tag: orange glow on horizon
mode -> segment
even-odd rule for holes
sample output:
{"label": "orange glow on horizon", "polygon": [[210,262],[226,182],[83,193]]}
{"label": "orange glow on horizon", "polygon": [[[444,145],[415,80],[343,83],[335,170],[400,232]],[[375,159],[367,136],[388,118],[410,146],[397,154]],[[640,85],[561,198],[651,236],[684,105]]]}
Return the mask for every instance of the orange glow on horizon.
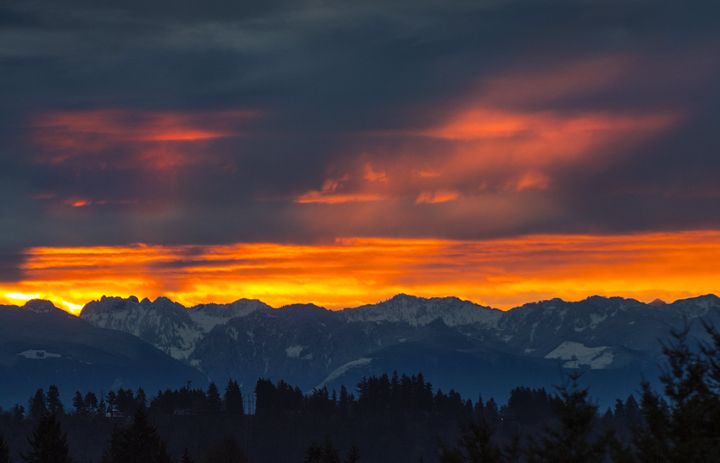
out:
{"label": "orange glow on horizon", "polygon": [[720,257],[720,231],[687,232],[616,235],[540,235],[478,241],[368,238],[339,239],[328,245],[306,245],[256,243],[210,246],[176,246],[140,245],[116,247],[34,248],[27,250],[21,282],[0,284],[0,303],[20,304],[31,298],[48,298],[67,311],[77,313],[86,302],[107,295],[148,297],[167,296],[187,306],[205,302],[228,302],[243,297],[260,299],[274,306],[297,302],[313,302],[333,309],[376,302],[401,292],[423,296],[456,296],[504,309],[527,302],[555,297],[576,300],[595,294],[632,297],[647,301],[657,298],[671,300],[720,291],[720,269],[715,263]]}

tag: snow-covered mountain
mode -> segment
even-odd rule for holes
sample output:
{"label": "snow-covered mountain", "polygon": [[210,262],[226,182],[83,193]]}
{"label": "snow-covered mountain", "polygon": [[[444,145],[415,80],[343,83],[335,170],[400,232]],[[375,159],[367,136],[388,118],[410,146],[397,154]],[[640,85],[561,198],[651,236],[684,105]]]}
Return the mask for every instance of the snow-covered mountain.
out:
{"label": "snow-covered mountain", "polygon": [[344,310],[343,315],[347,321],[356,322],[397,322],[406,323],[412,326],[425,326],[439,319],[448,326],[452,327],[477,324],[485,326],[492,326],[502,317],[502,311],[478,305],[471,302],[452,297],[436,298],[423,298],[400,294],[384,302]]}
{"label": "snow-covered mountain", "polygon": [[507,391],[514,385],[557,385],[562,369],[584,369],[590,381],[600,386],[608,396],[636,389],[642,374],[649,378],[655,374],[660,351],[660,340],[687,322],[691,324],[693,335],[702,335],[701,323],[691,323],[698,318],[720,323],[720,299],[712,295],[665,303],[646,304],[633,299],[592,297],[574,303],[556,299],[527,304],[505,312],[451,297],[427,298],[399,295],[379,303],[333,312],[313,305],[293,305],[274,309],[257,300],[240,300],[230,304],[208,304],[187,309],[167,299],[147,300],[108,298],[89,303],[80,316],[96,326],[118,330],[133,334],[218,381],[233,377],[250,386],[259,377],[282,379],[309,389],[319,385],[353,384],[361,375],[386,371],[425,372],[431,381],[444,388],[453,387],[469,394]]}

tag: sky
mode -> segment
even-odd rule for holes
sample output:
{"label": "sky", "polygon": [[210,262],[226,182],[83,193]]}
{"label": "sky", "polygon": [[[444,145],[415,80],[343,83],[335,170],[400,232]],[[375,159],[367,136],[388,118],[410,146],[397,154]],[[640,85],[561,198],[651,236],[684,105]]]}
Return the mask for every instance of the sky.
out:
{"label": "sky", "polygon": [[72,313],[100,295],[170,296],[185,304],[253,297],[275,305],[310,301],[333,309],[373,302],[404,292],[426,296],[454,295],[504,309],[553,296],[578,299],[595,294],[667,300],[720,291],[720,144],[717,133],[720,122],[720,4],[714,1],[514,0],[444,1],[248,1],[34,1],[0,2],[0,303],[18,303],[31,298],[48,298]]}

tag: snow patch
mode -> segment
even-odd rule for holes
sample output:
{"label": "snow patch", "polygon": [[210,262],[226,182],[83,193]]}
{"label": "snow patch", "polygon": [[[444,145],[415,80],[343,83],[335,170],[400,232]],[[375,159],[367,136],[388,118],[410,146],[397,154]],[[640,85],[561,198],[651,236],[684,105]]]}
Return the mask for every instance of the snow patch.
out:
{"label": "snow patch", "polygon": [[49,352],[45,350],[36,349],[27,350],[16,354],[27,359],[42,360],[52,358],[59,358],[63,357],[60,354]]}
{"label": "snow patch", "polygon": [[306,347],[307,346],[297,345],[293,345],[286,348],[285,351],[288,358],[300,358],[300,356],[302,352]]}
{"label": "snow patch", "polygon": [[371,358],[360,358],[349,362],[339,367],[329,374],[316,388],[319,389],[330,383],[343,375],[352,369],[364,366],[369,364],[373,361]]}
{"label": "snow patch", "polygon": [[580,366],[588,366],[592,369],[605,369],[611,365],[614,359],[614,355],[609,346],[588,347],[581,343],[569,341],[564,341],[544,357],[547,359],[553,359],[564,360],[563,368],[580,368]]}

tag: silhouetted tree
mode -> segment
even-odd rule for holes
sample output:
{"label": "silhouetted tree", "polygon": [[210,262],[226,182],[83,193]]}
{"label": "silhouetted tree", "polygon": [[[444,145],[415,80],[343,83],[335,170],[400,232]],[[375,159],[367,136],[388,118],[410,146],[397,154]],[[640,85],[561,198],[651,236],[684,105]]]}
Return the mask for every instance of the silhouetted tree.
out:
{"label": "silhouetted tree", "polygon": [[306,451],[305,456],[304,463],[341,463],[339,451],[333,446],[329,438],[327,438],[323,447],[313,443]]}
{"label": "silhouetted tree", "polygon": [[238,383],[234,380],[229,380],[224,394],[223,403],[226,412],[235,415],[244,415],[244,410],[243,397]]}
{"label": "silhouetted tree", "polygon": [[29,402],[29,413],[31,418],[35,420],[39,420],[48,414],[48,410],[47,406],[45,393],[42,389],[38,389],[34,395]]}
{"label": "silhouetted tree", "polygon": [[217,444],[210,448],[205,460],[206,463],[247,463],[247,459],[244,452],[235,439],[231,437],[227,437]]}
{"label": "silhouetted tree", "polygon": [[87,412],[89,413],[98,414],[98,400],[96,395],[91,392],[87,392],[84,398],[84,402]]}
{"label": "silhouetted tree", "polygon": [[459,447],[451,449],[441,443],[441,452],[440,459],[441,463],[498,463],[503,461],[501,449],[496,445],[492,441],[493,430],[489,424],[482,419],[478,423],[474,423],[468,426],[464,431],[460,439]]}
{"label": "silhouetted tree", "polygon": [[108,447],[102,459],[103,463],[168,463],[172,461],[167,453],[165,444],[160,438],[155,428],[148,423],[144,409],[140,408],[135,413],[133,422],[128,428],[122,429],[113,433]]}
{"label": "silhouetted tree", "polygon": [[666,370],[660,379],[664,387],[664,396],[653,391],[647,383],[643,383],[641,406],[644,424],[635,434],[634,441],[637,451],[637,458],[642,462],[694,462],[715,461],[720,453],[720,335],[714,327],[706,324],[705,328],[711,339],[711,344],[702,345],[699,351],[691,349],[687,340],[689,328],[673,332],[671,341],[663,346],[663,352],[667,363]]}
{"label": "silhouetted tree", "polygon": [[207,392],[206,404],[206,408],[207,412],[212,413],[220,413],[222,406],[222,401],[220,397],[218,389],[215,383],[213,381],[209,386]]}
{"label": "silhouetted tree", "polygon": [[69,463],[72,461],[70,457],[65,433],[62,430],[59,422],[55,414],[48,414],[40,419],[32,435],[28,440],[30,451],[22,456],[23,460],[28,463]]}
{"label": "silhouetted tree", "polygon": [[10,456],[10,452],[9,447],[7,443],[2,435],[0,435],[0,463],[10,463],[11,461]]}
{"label": "silhouetted tree", "polygon": [[51,385],[48,389],[47,396],[47,408],[49,413],[55,415],[64,415],[64,408],[60,398],[59,388],[55,385]]}
{"label": "silhouetted tree", "polygon": [[576,463],[583,463],[602,462],[605,458],[607,443],[607,438],[600,438],[592,442],[592,437],[597,415],[597,406],[588,401],[588,390],[580,388],[578,384],[579,374],[571,374],[569,378],[570,384],[559,387],[559,401],[554,403],[555,413],[557,420],[556,425],[547,429],[540,445],[531,444],[526,455],[529,462]]}
{"label": "silhouetted tree", "polygon": [[87,409],[84,398],[80,392],[81,391],[76,391],[73,398],[73,405],[76,414],[81,415],[87,415]]}

